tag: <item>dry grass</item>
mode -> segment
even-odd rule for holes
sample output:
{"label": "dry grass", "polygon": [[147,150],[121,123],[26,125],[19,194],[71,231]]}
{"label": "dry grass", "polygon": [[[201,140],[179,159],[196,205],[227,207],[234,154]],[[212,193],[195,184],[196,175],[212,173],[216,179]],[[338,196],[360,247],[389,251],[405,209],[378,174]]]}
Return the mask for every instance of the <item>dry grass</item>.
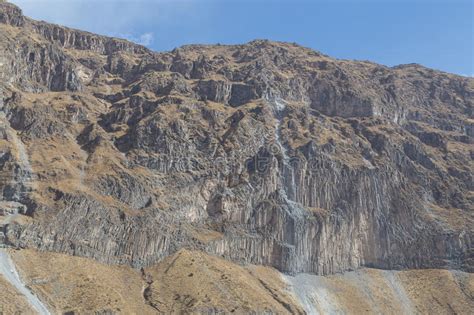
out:
{"label": "dry grass", "polygon": [[388,271],[373,269],[362,269],[358,271],[323,277],[319,276],[301,275],[296,282],[302,284],[304,295],[311,298],[314,307],[323,313],[354,314],[472,314],[471,310],[474,309],[474,275],[467,273],[444,270],[422,270]]}
{"label": "dry grass", "polygon": [[[112,266],[101,264],[89,259],[53,253],[46,253],[30,250],[10,251],[22,277],[28,286],[47,303],[52,310],[59,313],[73,311],[77,314],[87,314],[107,310],[128,314],[152,314],[161,312],[167,314],[193,314],[212,310],[228,313],[245,314],[252,311],[258,313],[269,311],[279,314],[302,313],[302,309],[278,271],[269,267],[251,265],[244,267],[220,258],[197,251],[181,250],[158,264],[145,270],[144,275],[137,270],[124,266]],[[319,294],[316,302],[348,314],[401,314],[408,310],[422,314],[470,314],[474,306],[474,275],[467,273],[444,270],[410,270],[398,272],[372,269],[363,269],[359,271],[323,277],[311,276],[311,287],[318,288]],[[0,304],[6,314],[17,312],[30,313],[26,301],[0,276]]]}
{"label": "dry grass", "polygon": [[126,314],[149,314],[153,313],[152,309],[145,304],[142,293],[144,283],[138,270],[123,266],[107,266],[88,259],[59,254],[38,252],[30,250],[12,251],[12,257],[25,281],[55,312],[62,313],[73,310],[77,314],[90,314],[97,311],[110,310]]}
{"label": "dry grass", "polygon": [[0,314],[34,314],[34,313],[24,296],[20,293],[7,281],[0,275]]}
{"label": "dry grass", "polygon": [[[196,251],[181,250],[176,254],[167,258],[161,263],[154,267],[148,269],[147,272],[153,281],[150,287],[150,301],[162,312],[166,314],[175,313],[192,313],[205,312],[209,310],[215,310],[227,313],[235,312],[239,314],[255,311],[261,313],[271,310],[279,314],[286,314],[290,311],[283,305],[293,305],[294,301],[284,288],[285,284],[280,280],[278,271],[264,267],[253,267],[245,268],[220,258],[212,256]],[[301,310],[295,306],[291,306],[293,311]]]}
{"label": "dry grass", "polygon": [[458,273],[445,270],[413,270],[400,273],[400,278],[415,307],[420,314],[472,314],[474,309],[474,275],[467,273]]}
{"label": "dry grass", "polygon": [[[252,310],[259,312],[271,310],[279,314],[302,311],[285,289],[286,284],[282,280],[277,271],[271,268],[256,266],[243,267],[222,259],[196,251],[182,250],[157,265],[146,270],[147,277],[143,278],[139,271],[125,266],[109,266],[84,258],[74,257],[62,254],[39,252],[31,250],[11,251],[14,261],[27,285],[48,304],[52,310],[59,313],[73,311],[77,314],[88,314],[99,311],[110,310],[126,314],[150,314],[159,311],[166,313],[192,313],[213,309],[229,312],[246,313]],[[18,307],[11,310],[20,311],[25,308],[20,297],[0,279],[0,288],[4,287],[8,293],[7,297],[12,301],[18,301]],[[149,284],[149,289],[143,291]]]}

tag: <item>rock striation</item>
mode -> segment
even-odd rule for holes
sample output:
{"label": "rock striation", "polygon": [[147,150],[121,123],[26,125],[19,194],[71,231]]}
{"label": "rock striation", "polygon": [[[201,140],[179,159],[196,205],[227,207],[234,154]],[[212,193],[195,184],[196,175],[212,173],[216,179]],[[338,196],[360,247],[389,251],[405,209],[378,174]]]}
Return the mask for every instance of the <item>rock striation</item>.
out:
{"label": "rock striation", "polygon": [[474,271],[473,116],[474,80],[413,64],[388,67],[364,61],[338,60],[295,44],[258,40],[242,45],[189,45],[161,54],[129,42],[28,19],[14,5],[0,2],[0,212],[13,211],[19,215],[3,227],[3,242],[11,246],[32,248],[94,258],[100,262],[148,267],[183,248],[204,251],[236,262],[269,265],[287,273],[330,274],[366,266],[385,269],[440,268]]}

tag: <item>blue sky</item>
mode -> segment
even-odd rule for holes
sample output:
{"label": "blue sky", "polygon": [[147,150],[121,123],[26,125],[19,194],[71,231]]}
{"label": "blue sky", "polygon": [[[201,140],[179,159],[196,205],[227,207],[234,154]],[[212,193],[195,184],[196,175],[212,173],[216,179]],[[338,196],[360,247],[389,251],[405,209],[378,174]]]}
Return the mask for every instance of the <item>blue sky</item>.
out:
{"label": "blue sky", "polygon": [[244,43],[254,39],[267,39],[294,42],[317,50],[337,58],[369,60],[391,66],[399,64],[416,62],[440,70],[470,76],[474,76],[474,0],[306,0],[127,0],[9,0],[20,6],[28,16],[97,33],[126,38],[144,44],[157,51],[170,50],[181,45],[193,43],[218,43],[227,44]]}

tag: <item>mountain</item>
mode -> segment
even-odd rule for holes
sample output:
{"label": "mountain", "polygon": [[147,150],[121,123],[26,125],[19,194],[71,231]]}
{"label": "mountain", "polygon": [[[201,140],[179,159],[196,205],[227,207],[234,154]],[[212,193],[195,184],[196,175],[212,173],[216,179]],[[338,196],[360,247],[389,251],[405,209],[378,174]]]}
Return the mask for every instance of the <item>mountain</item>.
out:
{"label": "mountain", "polygon": [[[294,44],[258,40],[242,45],[191,45],[160,53],[133,43],[29,19],[14,5],[0,2],[0,212],[3,216],[1,241],[8,250],[23,277],[46,305],[58,312],[98,313],[191,312],[214,313],[238,312],[311,313],[313,309],[329,313],[335,306],[357,314],[357,306],[378,313],[386,301],[376,295],[385,290],[394,296],[387,312],[397,314],[408,299],[412,308],[401,311],[427,313],[449,309],[455,303],[459,313],[474,308],[474,266],[473,121],[474,80],[413,64],[388,67],[365,61],[339,60]],[[373,301],[364,306],[347,290],[345,302],[322,301],[315,284],[324,283],[326,292],[337,292],[341,283],[360,288],[369,280],[378,285],[365,291]],[[68,285],[57,276],[62,269],[71,283],[90,281],[85,290],[58,297],[57,289]],[[142,301],[118,294],[116,303],[96,288],[101,285],[137,295]],[[416,295],[418,286],[433,288],[424,296]],[[124,288],[124,279],[134,279],[134,287]],[[68,270],[68,264],[76,264],[77,271]],[[450,298],[444,289],[457,293]],[[97,273],[88,278],[88,269]],[[48,280],[36,283],[37,276]]]}

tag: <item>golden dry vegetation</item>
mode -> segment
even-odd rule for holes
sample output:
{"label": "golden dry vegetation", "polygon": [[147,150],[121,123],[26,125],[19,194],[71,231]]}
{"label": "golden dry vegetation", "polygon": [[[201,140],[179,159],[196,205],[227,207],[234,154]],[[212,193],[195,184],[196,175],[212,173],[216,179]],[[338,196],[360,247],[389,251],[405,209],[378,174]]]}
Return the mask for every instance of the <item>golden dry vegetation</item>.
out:
{"label": "golden dry vegetation", "polygon": [[20,293],[5,279],[0,274],[0,314],[14,314],[18,313],[23,314],[34,314],[30,306],[24,296]]}
{"label": "golden dry vegetation", "polygon": [[[124,314],[153,314],[158,313],[171,314],[205,313],[211,310],[227,313],[245,314],[252,312],[262,313],[271,311],[278,314],[301,314],[305,311],[292,287],[276,269],[253,265],[242,266],[202,252],[183,249],[154,266],[141,271],[129,267],[104,265],[89,259],[59,254],[27,250],[9,251],[25,283],[54,311],[60,313],[73,311],[77,314],[88,314],[99,311],[112,311]],[[469,314],[474,307],[474,277],[471,273],[443,270],[409,270],[397,272],[372,269],[363,269],[359,271],[327,276],[309,276],[311,285],[306,289],[319,292],[313,302],[322,312],[326,303],[333,309],[349,314],[400,314],[408,312],[423,314]],[[7,314],[15,311],[28,313],[28,303],[6,282],[0,277],[0,288],[5,294],[0,295],[0,303]]]}

